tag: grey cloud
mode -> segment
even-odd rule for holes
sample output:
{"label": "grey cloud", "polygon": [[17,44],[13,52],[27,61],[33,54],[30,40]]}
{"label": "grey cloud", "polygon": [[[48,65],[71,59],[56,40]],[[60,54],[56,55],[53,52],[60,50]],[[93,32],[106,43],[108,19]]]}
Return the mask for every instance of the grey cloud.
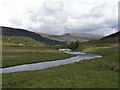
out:
{"label": "grey cloud", "polygon": [[[109,2],[109,0],[103,1],[104,0],[99,0],[100,4],[95,1],[97,0],[92,0],[90,3],[89,0],[84,1],[78,0],[75,1],[75,0],[52,0],[42,0],[42,2],[38,0],[37,1],[38,3],[35,4],[36,7],[32,7],[32,2],[29,1],[30,5],[28,4],[23,5],[22,9],[19,7],[20,10],[18,11],[16,7],[14,12],[11,11],[14,11],[12,8],[11,10],[10,8],[11,12],[13,12],[8,15],[5,20],[3,19],[6,23],[5,24],[7,27],[7,21],[12,22],[10,23],[15,24],[12,26],[22,27],[25,29],[34,30],[32,31],[37,31],[50,34],[63,34],[69,32],[88,32],[100,34],[104,34],[107,35],[111,33],[116,32],[117,28],[117,12],[116,7],[111,6],[113,2]],[[9,11],[9,9],[9,8],[4,9]],[[89,2],[87,5],[87,1]],[[39,5],[40,2],[41,3],[40,6]],[[15,2],[17,3],[16,0]],[[17,13],[18,12],[19,12],[19,14]],[[1,21],[0,24],[2,23]],[[21,5],[17,5],[19,6]],[[1,15],[0,17],[2,17]],[[117,0],[116,1],[117,3]]]}
{"label": "grey cloud", "polygon": [[44,2],[44,8],[48,11],[53,11],[54,12],[55,11],[62,10],[64,6],[63,2],[61,1],[56,1],[58,0],[54,1],[49,0],[49,1]]}

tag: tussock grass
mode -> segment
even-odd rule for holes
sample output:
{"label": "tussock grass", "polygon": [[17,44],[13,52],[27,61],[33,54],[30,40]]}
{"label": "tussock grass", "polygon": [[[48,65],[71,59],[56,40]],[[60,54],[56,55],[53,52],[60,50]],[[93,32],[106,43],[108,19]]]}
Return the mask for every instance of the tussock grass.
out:
{"label": "tussock grass", "polygon": [[120,65],[118,63],[112,62],[111,64],[107,63],[103,64],[103,68],[104,67],[111,70],[118,72],[120,68]]}

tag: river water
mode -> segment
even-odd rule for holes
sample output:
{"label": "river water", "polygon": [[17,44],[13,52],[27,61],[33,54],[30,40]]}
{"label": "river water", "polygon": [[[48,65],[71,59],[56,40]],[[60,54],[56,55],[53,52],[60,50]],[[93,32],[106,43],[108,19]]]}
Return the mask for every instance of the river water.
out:
{"label": "river water", "polygon": [[10,73],[24,71],[37,70],[44,69],[57,66],[62,65],[68,64],[81,61],[82,60],[86,60],[94,58],[98,58],[103,57],[101,55],[91,54],[82,53],[78,52],[67,52],[65,53],[72,54],[76,54],[77,56],[65,59],[61,60],[51,61],[43,62],[30,64],[20,65],[11,67],[5,68],[0,69],[1,72],[0,73]]}

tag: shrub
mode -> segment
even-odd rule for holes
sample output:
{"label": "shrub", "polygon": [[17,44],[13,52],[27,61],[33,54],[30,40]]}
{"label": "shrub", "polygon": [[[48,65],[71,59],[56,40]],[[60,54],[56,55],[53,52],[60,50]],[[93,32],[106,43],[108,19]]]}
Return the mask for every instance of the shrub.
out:
{"label": "shrub", "polygon": [[68,47],[72,50],[74,51],[75,50],[79,47],[80,43],[79,41],[71,41],[69,46]]}
{"label": "shrub", "polygon": [[10,46],[14,45],[14,43],[7,43],[6,45]]}

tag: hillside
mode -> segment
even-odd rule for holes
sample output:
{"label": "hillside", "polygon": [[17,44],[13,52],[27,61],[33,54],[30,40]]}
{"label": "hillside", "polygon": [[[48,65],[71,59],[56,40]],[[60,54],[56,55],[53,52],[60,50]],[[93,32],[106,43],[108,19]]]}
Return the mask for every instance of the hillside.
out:
{"label": "hillside", "polygon": [[76,40],[79,40],[81,42],[85,42],[91,40],[97,40],[103,37],[103,36],[89,33],[67,33],[63,35],[53,35],[45,34],[37,32],[36,33],[44,37],[55,40],[68,42]]}
{"label": "hillside", "polygon": [[7,45],[5,44],[10,45],[16,45],[14,44],[19,45],[34,45],[45,46],[46,44],[35,40],[29,37],[25,36],[4,36],[2,37],[3,41],[3,44]]}
{"label": "hillside", "polygon": [[104,37],[97,41],[98,42],[102,44],[117,44],[118,43],[118,39],[120,36],[120,32],[119,32],[112,34],[108,36]]}
{"label": "hillside", "polygon": [[104,37],[100,39],[101,43],[112,44],[117,44],[119,41],[118,37],[119,39],[120,37],[120,30],[119,32],[112,34],[108,36]]}
{"label": "hillside", "polygon": [[119,42],[118,39],[120,36],[120,32],[119,32],[112,34],[108,36],[104,37],[99,40],[95,40],[86,42],[81,42],[80,44],[80,48],[79,46],[78,50],[82,50],[86,48],[93,47],[107,47],[111,46],[118,47],[119,44],[117,43]]}
{"label": "hillside", "polygon": [[[8,38],[13,39],[9,41],[15,42],[18,41],[24,43],[22,42],[26,43],[25,42],[29,43],[25,40],[31,40],[28,42],[33,42],[38,44],[42,43],[48,45],[62,45],[67,44],[65,42],[61,42],[59,41],[53,40],[43,37],[42,36],[30,31],[25,30],[21,29],[17,29],[8,27],[2,27],[3,42],[5,42]],[[20,41],[21,40],[23,41]]]}
{"label": "hillside", "polygon": [[118,32],[110,35],[102,38],[102,39],[113,38],[119,38],[120,36],[120,31],[118,31]]}

